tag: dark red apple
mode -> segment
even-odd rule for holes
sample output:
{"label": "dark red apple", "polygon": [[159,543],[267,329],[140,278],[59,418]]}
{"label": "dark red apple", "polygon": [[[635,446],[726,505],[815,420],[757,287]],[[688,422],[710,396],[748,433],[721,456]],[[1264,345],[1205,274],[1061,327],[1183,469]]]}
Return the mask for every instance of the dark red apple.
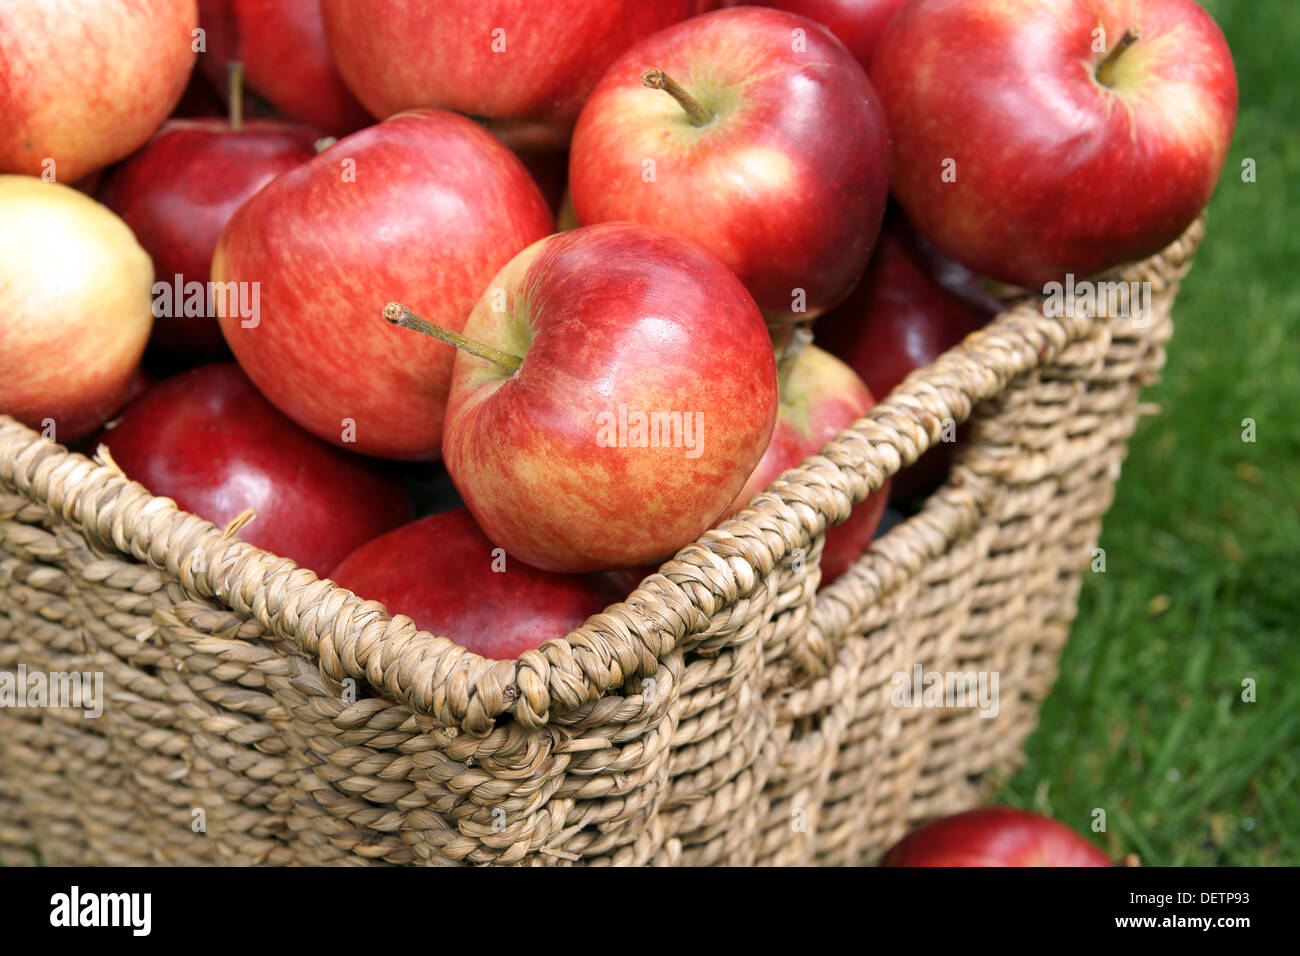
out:
{"label": "dark red apple", "polygon": [[522,163],[486,130],[466,118],[439,109],[404,113],[345,138],[267,185],[237,210],[222,234],[213,258],[212,279],[258,289],[260,315],[249,320],[229,313],[221,319],[222,330],[240,364],[274,404],[313,434],[362,453],[401,459],[429,459],[438,456],[454,349],[438,342],[394,334],[379,318],[386,302],[397,297],[444,327],[458,331],[492,278],[518,251],[554,230],[550,211]]}
{"label": "dark red apple", "polygon": [[220,357],[228,353],[215,313],[187,314],[184,305],[188,283],[208,284],[212,255],[222,230],[237,208],[273,178],[315,156],[314,142],[323,135],[318,129],[271,120],[244,120],[236,130],[226,119],[171,120],[138,152],[108,173],[101,184],[99,198],[125,220],[153,261],[156,281],[152,343],[168,352],[199,359]]}
{"label": "dark red apple", "polygon": [[875,49],[891,18],[907,0],[725,0],[724,7],[749,5],[771,7],[804,16],[827,27],[848,49],[864,68],[868,68]]}
{"label": "dark red apple", "polygon": [[891,189],[911,220],[940,251],[984,275],[1033,289],[1072,273],[1082,277],[1156,252],[1175,239],[1206,205],[1227,153],[1236,116],[1237,86],[1230,50],[1213,18],[1191,0],[913,0],[892,21],[873,60],[871,74],[885,108],[893,141]]}
{"label": "dark red apple", "polygon": [[227,69],[230,62],[242,62],[247,86],[281,115],[322,129],[334,136],[344,136],[372,123],[373,119],[343,83],[326,47],[318,0],[199,0],[199,16],[207,35],[207,49],[199,61],[202,70],[216,90],[227,91]]}
{"label": "dark red apple", "polygon": [[1112,861],[1089,841],[1065,825],[1041,815],[1007,807],[985,807],[931,821],[913,831],[889,851],[881,862],[881,866],[1012,867],[1102,867],[1112,865]]}
{"label": "dark red apple", "polygon": [[810,320],[842,301],[860,277],[879,229],[887,194],[888,137],[875,92],[860,65],[824,27],[784,11],[747,7],[714,11],[669,28],[634,46],[610,68],[591,95],[575,128],[570,161],[570,187],[577,218],[583,225],[620,219],[667,228],[709,249],[740,277],[772,325]]}
{"label": "dark red apple", "polygon": [[[497,351],[490,359],[458,353],[448,407],[444,453],[447,467],[464,501],[490,539],[525,562],[548,570],[578,572],[630,567],[665,558],[709,528],[731,503],[769,444],[777,407],[775,363],[771,343],[755,303],[721,262],[695,244],[657,228],[612,222],[554,235],[522,252],[494,279],[465,326],[465,337]],[[384,311],[390,320],[417,327],[409,313],[394,305]],[[406,330],[390,334],[404,345],[417,338]]]}
{"label": "dark red apple", "polygon": [[697,0],[437,0],[320,0],[328,45],[348,86],[377,118],[412,108],[445,107],[483,119],[513,146],[563,150],[582,104],[608,65],[635,41],[695,13]]}
{"label": "dark red apple", "polygon": [[[740,510],[784,472],[797,466],[805,459],[819,452],[829,441],[868,412],[876,404],[871,392],[851,368],[821,348],[810,346],[801,351],[788,369],[782,368],[778,417],[767,450],[732,504],[732,513]],[[889,496],[889,481],[855,508],[845,522],[827,528],[821,561],[822,587],[833,582],[863,553],[872,540]]]}
{"label": "dark red apple", "polygon": [[71,183],[127,155],[144,143],[170,113],[184,90],[194,63],[193,33],[198,21],[195,0],[134,0],[130,3],[101,0],[10,0],[0,4],[0,173],[19,173]]}
{"label": "dark red apple", "polygon": [[[818,344],[850,365],[875,396],[887,396],[911,371],[929,364],[987,322],[989,315],[977,312],[939,287],[914,258],[908,246],[905,224],[892,216],[882,233],[873,258],[862,281],[846,302],[817,322],[815,329]],[[895,475],[892,493],[895,500],[904,501],[924,496],[941,484],[948,472],[956,444],[964,437],[965,429],[955,429],[953,441],[940,441],[910,467]]]}
{"label": "dark red apple", "polygon": [[488,659],[510,660],[550,639],[561,638],[612,603],[623,599],[605,575],[568,575],[538,570],[508,555],[485,537],[468,510],[464,508],[432,515],[384,534],[357,549],[336,568],[330,577],[362,598],[379,601],[392,613],[410,616],[419,628],[449,639]]}
{"label": "dark red apple", "polygon": [[302,431],[267,402],[235,363],[219,363],[196,368],[161,382],[126,407],[99,437],[123,471],[155,494],[171,498],[180,507],[222,527],[250,507],[258,516],[238,534],[244,541],[283,556],[323,575],[361,544],[411,519],[411,501],[399,482],[382,474],[375,464],[339,450]]}

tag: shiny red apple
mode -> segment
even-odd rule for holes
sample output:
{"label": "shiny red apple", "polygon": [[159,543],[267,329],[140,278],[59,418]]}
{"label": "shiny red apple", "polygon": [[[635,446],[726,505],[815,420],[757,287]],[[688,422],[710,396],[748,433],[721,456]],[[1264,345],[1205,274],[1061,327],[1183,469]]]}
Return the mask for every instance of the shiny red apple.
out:
{"label": "shiny red apple", "polygon": [[384,534],[354,551],[330,575],[337,583],[365,599],[380,601],[393,614],[406,614],[422,629],[447,638],[486,658],[510,660],[550,639],[561,638],[612,603],[623,599],[606,576],[561,574],[535,569],[495,546],[479,528],[468,510],[464,508],[432,515]]}
{"label": "shiny red apple", "polygon": [[157,384],[125,408],[100,437],[121,469],[156,495],[172,498],[180,508],[222,527],[250,507],[258,516],[238,534],[246,542],[286,557],[323,575],[359,545],[411,519],[411,501],[399,482],[382,474],[374,463],[340,451],[301,430],[266,401],[235,363],[217,363],[190,370]]}
{"label": "shiny red apple", "polygon": [[193,32],[197,27],[196,0],[136,0],[128,3],[103,0],[10,0],[0,5],[0,173],[22,173],[70,183],[131,153],[147,140],[172,110],[187,84],[194,60]]}
{"label": "shiny red apple", "polygon": [[892,17],[907,0],[725,0],[724,7],[747,5],[773,7],[806,17],[827,27],[848,49],[864,68],[869,67],[874,50]]}
{"label": "shiny red apple", "polygon": [[[898,218],[889,218],[867,272],[848,300],[816,323],[815,333],[818,344],[847,363],[862,379],[874,395],[885,397],[914,370],[929,364],[972,332],[983,327],[990,315],[976,311],[938,286],[927,274],[909,248],[906,225]],[[965,435],[965,428],[953,430],[951,440],[937,443],[911,466],[894,475],[893,496],[898,502],[921,497],[940,485],[948,472],[955,447]]]}
{"label": "shiny red apple", "polygon": [[212,279],[258,292],[259,316],[222,315],[221,328],[238,361],[272,402],[313,434],[364,454],[403,459],[428,459],[438,456],[454,349],[439,342],[394,334],[379,318],[385,303],[396,297],[448,329],[459,330],[494,275],[520,250],[553,230],[551,213],[523,165],[505,146],[471,120],[443,110],[422,110],[401,114],[346,138],[268,184],[236,211],[218,242],[212,265]]}
{"label": "shiny red apple", "polygon": [[879,229],[887,194],[888,137],[875,92],[860,65],[824,27],[784,11],[746,7],[712,12],[673,26],[634,46],[611,67],[591,95],[575,128],[570,161],[570,187],[577,219],[584,224],[623,219],[658,226],[692,239],[715,254],[740,277],[770,322],[777,325],[810,320],[843,300],[860,277]]}
{"label": "shiny red apple", "polygon": [[348,86],[376,117],[383,118],[405,109],[442,106],[481,118],[515,147],[562,149],[585,99],[608,65],[634,42],[695,12],[697,0],[464,0],[320,0],[329,47]]}
{"label": "shiny red apple", "polygon": [[242,62],[247,87],[265,100],[279,115],[322,129],[334,136],[344,136],[374,122],[372,118],[343,83],[326,45],[318,0],[199,0],[200,21],[207,34],[207,50],[199,59],[200,66],[214,88],[227,91],[227,69],[230,62]]}
{"label": "shiny red apple", "polygon": [[315,156],[314,142],[324,134],[310,127],[271,120],[244,120],[237,130],[225,119],[169,120],[142,149],[107,174],[100,187],[100,199],[125,220],[154,262],[155,281],[153,344],[168,352],[196,358],[216,358],[228,353],[214,312],[184,309],[185,301],[196,290],[190,283],[208,284],[212,256],[222,229],[238,207],[273,178]]}
{"label": "shiny red apple", "polygon": [[913,0],[892,20],[872,63],[871,76],[883,102],[893,140],[891,189],[914,224],[939,250],[981,274],[1033,289],[1072,273],[1081,277],[1160,251],[1186,228],[1208,201],[1227,153],[1236,117],[1237,85],[1229,47],[1209,13],[1191,0]]}
{"label": "shiny red apple", "polygon": [[[775,422],[777,403],[774,354],[760,314],[745,290],[720,261],[693,243],[659,229],[613,222],[557,234],[524,250],[493,281],[463,330],[467,338],[498,351],[491,360],[461,352],[456,359],[443,448],[447,467],[466,504],[491,540],[528,564],[548,570],[578,572],[629,567],[665,558],[706,530],[728,507],[765,452]],[[411,331],[389,330],[401,344],[419,344]],[[385,315],[409,323],[410,315],[390,306]]]}
{"label": "shiny red apple", "polygon": [[1014,867],[1102,867],[1112,865],[1112,861],[1089,841],[1065,825],[1041,815],[1007,807],[985,807],[931,821],[913,831],[889,851],[881,862],[881,866]]}
{"label": "shiny red apple", "polygon": [[[818,453],[829,441],[868,412],[876,404],[871,392],[851,368],[821,348],[810,346],[801,351],[788,370],[782,369],[778,418],[768,448],[732,504],[732,512],[739,511],[785,471],[796,467],[806,458]],[[889,496],[889,481],[852,510],[846,522],[827,527],[821,563],[822,586],[833,583],[863,553],[872,540]]]}

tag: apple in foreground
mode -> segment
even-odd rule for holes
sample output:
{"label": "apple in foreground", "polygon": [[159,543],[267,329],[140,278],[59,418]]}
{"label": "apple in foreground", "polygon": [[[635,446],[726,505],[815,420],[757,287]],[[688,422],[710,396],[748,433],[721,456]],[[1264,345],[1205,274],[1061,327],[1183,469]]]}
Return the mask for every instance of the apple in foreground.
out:
{"label": "apple in foreground", "polygon": [[[978,312],[936,285],[912,254],[904,221],[893,216],[887,222],[862,282],[846,302],[818,321],[815,328],[818,343],[848,364],[862,379],[874,395],[885,397],[915,369],[928,365],[988,321],[989,314]],[[941,484],[949,471],[954,451],[966,432],[964,426],[951,432],[951,439],[938,442],[910,466],[894,475],[893,500],[904,501],[922,497]]]}
{"label": "apple in foreground", "polygon": [[872,62],[871,75],[883,103],[893,140],[891,189],[913,223],[940,251],[984,275],[1033,289],[1072,273],[1081,277],[1157,252],[1178,237],[1206,205],[1227,154],[1236,116],[1237,86],[1230,51],[1215,21],[1192,0],[913,0],[892,21]]}
{"label": "apple in foreground", "polygon": [[0,175],[0,411],[68,445],[100,427],[126,398],[153,324],[151,297],[153,274],[151,262],[125,223],[105,207],[73,188],[28,176]]}
{"label": "apple in foreground", "polygon": [[[876,404],[871,392],[853,370],[832,355],[815,346],[808,346],[795,354],[784,356],[779,364],[780,374],[778,417],[766,452],[733,502],[732,514],[746,506],[752,497],[765,489],[784,471],[798,466],[804,459],[818,453],[833,438],[863,416]],[[846,571],[871,542],[889,496],[889,479],[884,486],[854,508],[842,524],[827,526],[821,564],[821,586],[827,586]]]}
{"label": "apple in foreground", "polygon": [[64,0],[56,5],[38,0],[13,0],[0,5],[0,173],[51,174],[61,182],[72,182],[131,153],[148,139],[175,106],[186,86],[194,62],[193,31],[199,25],[195,0],[138,0],[128,3],[99,0]]}
{"label": "apple in foreground", "polygon": [[437,0],[320,0],[327,42],[344,80],[370,112],[380,118],[411,108],[440,107],[460,111],[483,120],[514,147],[563,149],[582,104],[609,64],[635,41],[693,14],[697,0],[500,0]]}
{"label": "apple in foreground", "polygon": [[636,45],[611,66],[588,100],[575,129],[570,156],[570,186],[576,216],[583,225],[623,219],[658,226],[694,240],[720,258],[742,280],[772,325],[809,321],[847,297],[866,265],[886,207],[888,171],[888,135],[877,97],[862,67],[824,27],[784,11],[747,7],[714,11],[669,28]]}
{"label": "apple in foreground", "polygon": [[1099,867],[1112,865],[1112,861],[1089,841],[1065,825],[1042,815],[1007,807],[985,807],[927,822],[912,832],[890,850],[881,862],[881,866],[1012,867]]}
{"label": "apple in foreground", "polygon": [[869,68],[872,56],[890,20],[907,0],[725,0],[724,7],[747,5],[773,7],[803,16],[825,26],[842,42],[864,68]]}
{"label": "apple in foreground", "polygon": [[[186,283],[208,284],[212,256],[222,230],[237,208],[273,178],[315,156],[314,142],[324,134],[310,127],[271,120],[248,120],[234,124],[223,119],[169,120],[140,151],[108,172],[100,187],[100,199],[126,221],[154,263],[157,282],[185,289]],[[228,352],[215,314],[185,314],[183,296],[155,298],[154,344],[168,352],[196,358],[217,358]],[[171,304],[167,310],[159,307],[163,300]]]}
{"label": "apple in foreground", "polygon": [[[473,311],[463,335],[480,354],[458,353],[449,397],[444,452],[448,473],[488,538],[522,561],[546,570],[580,572],[637,566],[665,558],[709,528],[727,509],[768,446],[777,411],[775,359],[758,307],[723,264],[699,246],[665,231],[629,223],[610,223],[557,234],[529,247],[502,269]],[[389,321],[428,332],[427,326],[394,302],[384,310]],[[389,331],[404,344],[416,338],[410,331]]]}
{"label": "apple in foreground", "polygon": [[272,406],[234,363],[217,363],[196,368],[161,381],[127,406],[100,436],[120,469],[155,494],[173,499],[179,507],[222,527],[251,507],[258,516],[238,533],[245,542],[283,556],[323,575],[358,546],[412,519],[412,505],[400,482],[379,472],[377,464],[341,451],[301,430]]}
{"label": "apple in foreground", "polygon": [[344,136],[374,122],[368,111],[356,100],[339,75],[326,44],[318,0],[199,0],[200,21],[207,34],[207,49],[199,61],[201,69],[216,90],[227,91],[227,68],[232,61],[242,63],[248,88],[266,100],[279,115],[321,129],[334,136]]}
{"label": "apple in foreground", "polygon": [[329,575],[339,584],[365,599],[380,601],[393,614],[406,614],[421,629],[447,638],[473,652],[490,659],[511,660],[549,639],[561,638],[612,603],[623,599],[606,576],[560,574],[539,570],[509,556],[486,537],[466,508],[432,515],[384,534],[354,551]]}
{"label": "apple in foreground", "polygon": [[397,297],[447,329],[459,331],[491,278],[519,251],[553,231],[550,211],[526,169],[506,147],[474,122],[445,110],[420,110],[401,114],[349,136],[270,182],[236,211],[220,237],[211,266],[215,283],[239,282],[258,292],[258,315],[247,319],[224,307],[220,326],[239,363],[273,404],[315,435],[361,453],[396,459],[430,459],[438,456],[455,349],[439,342],[393,334],[378,318],[386,302]]}

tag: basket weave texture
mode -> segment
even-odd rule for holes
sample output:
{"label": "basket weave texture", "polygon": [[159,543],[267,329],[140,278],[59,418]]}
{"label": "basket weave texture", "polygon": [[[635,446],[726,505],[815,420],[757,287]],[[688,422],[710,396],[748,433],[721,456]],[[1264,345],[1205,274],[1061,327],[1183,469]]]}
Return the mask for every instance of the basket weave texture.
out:
{"label": "basket weave texture", "polygon": [[[1139,409],[1139,391],[1162,367],[1173,298],[1204,229],[1199,221],[1160,255],[1117,271],[1119,281],[1150,283],[1149,311],[1139,319],[1089,315],[1045,318],[1040,299],[1022,300],[931,366],[917,371],[855,426],[755,498],[748,509],[685,548],[631,595],[566,637],[512,661],[487,661],[277,556],[258,550],[98,464],[0,415],[0,672],[103,672],[105,708],[97,719],[77,709],[0,708],[0,865],[30,862],[34,846],[48,864],[786,864],[871,862],[918,820],[971,807],[1016,766],[1051,682]],[[822,531],[968,416],[973,423],[947,484],[833,584],[818,591]],[[897,675],[922,671],[997,674],[1000,694],[995,718],[972,706],[897,707]]]}

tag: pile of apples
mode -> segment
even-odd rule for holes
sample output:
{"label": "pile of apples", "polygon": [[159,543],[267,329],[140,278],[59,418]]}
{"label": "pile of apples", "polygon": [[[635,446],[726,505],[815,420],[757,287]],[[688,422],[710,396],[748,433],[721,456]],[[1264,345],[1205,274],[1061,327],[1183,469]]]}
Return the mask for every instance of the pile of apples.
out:
{"label": "pile of apples", "polygon": [[[507,659],[571,629],[855,421],[903,378],[984,324],[998,308],[989,284],[1026,291],[1152,254],[1177,237],[1207,202],[1226,155],[1237,108],[1232,58],[1214,21],[1192,0],[771,0],[759,6],[687,0],[9,0],[0,7],[0,409],[57,441],[107,453],[131,479],[220,525],[256,511],[242,535],[487,656]],[[891,489],[883,488],[826,535],[822,583],[842,574],[872,540]],[[915,500],[944,479],[948,443],[897,476],[894,500]],[[415,507],[410,489],[435,485],[443,464],[456,491]]]}

